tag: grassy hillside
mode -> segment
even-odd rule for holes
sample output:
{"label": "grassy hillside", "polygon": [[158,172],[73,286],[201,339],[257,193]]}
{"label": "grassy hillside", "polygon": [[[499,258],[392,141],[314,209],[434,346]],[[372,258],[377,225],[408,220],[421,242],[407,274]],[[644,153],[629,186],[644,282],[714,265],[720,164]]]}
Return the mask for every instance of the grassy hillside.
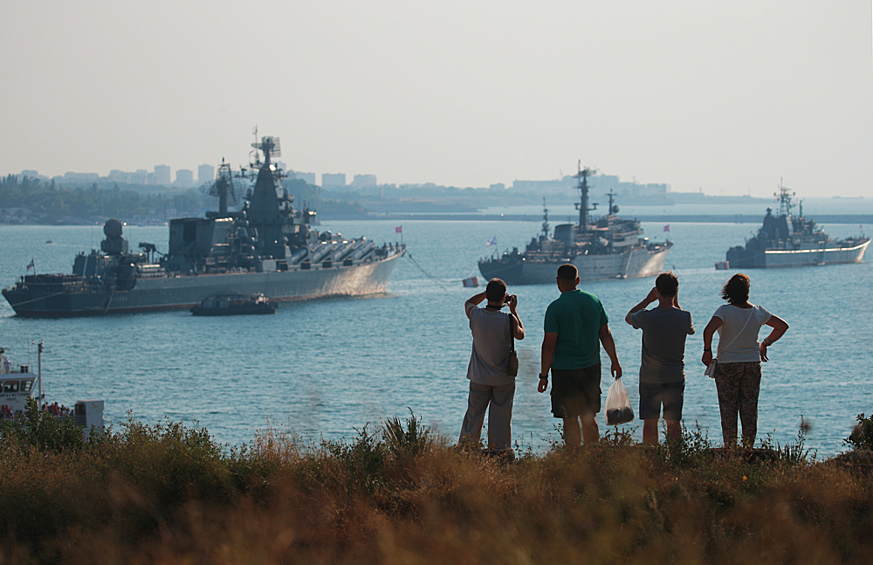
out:
{"label": "grassy hillside", "polygon": [[265,434],[244,447],[228,450],[212,441],[207,431],[170,422],[149,426],[134,421],[89,442],[82,441],[70,423],[33,413],[25,426],[4,421],[0,434],[0,563],[442,563],[463,564],[520,563],[867,563],[873,546],[873,487],[870,452],[862,447],[829,461],[816,461],[804,450],[802,433],[794,445],[753,450],[714,450],[700,433],[686,433],[681,442],[653,449],[633,444],[629,435],[613,433],[596,446],[570,451],[557,447],[543,455],[520,452],[514,462],[454,447],[422,428],[418,419],[390,419],[379,428],[365,427],[354,441],[309,444],[285,435]]}

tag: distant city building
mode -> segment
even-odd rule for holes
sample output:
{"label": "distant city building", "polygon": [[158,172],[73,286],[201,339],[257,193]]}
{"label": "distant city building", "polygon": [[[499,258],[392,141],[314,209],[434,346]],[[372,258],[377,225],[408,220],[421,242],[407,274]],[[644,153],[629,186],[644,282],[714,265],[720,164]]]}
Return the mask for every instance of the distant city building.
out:
{"label": "distant city building", "polygon": [[155,183],[156,185],[170,186],[171,182],[171,170],[169,166],[163,165],[157,165],[154,167]]}
{"label": "distant city building", "polygon": [[311,185],[316,185],[316,174],[312,172],[301,172],[297,171],[292,173],[292,178],[303,180],[307,183]]}
{"label": "distant city building", "polygon": [[[620,196],[640,198],[663,196],[670,192],[670,186],[666,184],[658,184],[654,183],[644,184],[637,183],[635,180],[630,182],[622,182],[618,176],[612,175],[594,175],[588,178],[592,199],[601,197],[611,191]],[[517,192],[529,192],[564,193],[577,186],[577,179],[573,176],[567,175],[558,180],[530,181],[515,180],[511,188]]]}
{"label": "distant city building", "polygon": [[56,180],[66,183],[76,183],[80,184],[91,183],[98,181],[99,177],[98,173],[85,173],[67,172],[61,177],[55,177]]}
{"label": "distant city building", "polygon": [[358,187],[369,187],[377,185],[377,179],[376,175],[370,174],[356,174],[349,186]]}
{"label": "distant city building", "polygon": [[215,171],[213,166],[208,164],[203,164],[198,167],[198,183],[203,184],[214,180]]}
{"label": "distant city building", "polygon": [[115,182],[128,183],[130,174],[126,172],[119,170],[111,170],[107,178],[110,180]]}
{"label": "distant city building", "polygon": [[489,185],[489,189],[494,190],[505,190],[506,188],[504,184],[502,183],[496,183]]}
{"label": "distant city building", "polygon": [[21,177],[39,178],[38,172],[35,170],[23,170],[21,173]]}
{"label": "distant city building", "polygon": [[194,185],[193,171],[186,169],[179,169],[176,173],[176,177],[175,184],[181,186],[185,186],[189,187]]}
{"label": "distant city building", "polygon": [[132,173],[131,172],[130,179],[132,184],[143,185],[150,184],[150,175],[148,171],[144,169],[139,169]]}
{"label": "distant city building", "polygon": [[536,191],[540,192],[563,193],[569,188],[575,186],[575,179],[571,177],[564,177],[563,179],[549,180],[514,180],[512,186],[513,190],[519,192],[529,192]]}
{"label": "distant city building", "polygon": [[322,173],[322,187],[326,188],[331,187],[346,187],[346,175],[343,173]]}

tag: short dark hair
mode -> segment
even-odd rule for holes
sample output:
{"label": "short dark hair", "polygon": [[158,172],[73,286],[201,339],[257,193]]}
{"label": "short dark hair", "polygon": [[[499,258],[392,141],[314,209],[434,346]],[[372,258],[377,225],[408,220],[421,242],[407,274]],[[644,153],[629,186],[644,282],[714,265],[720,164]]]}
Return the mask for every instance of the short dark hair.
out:
{"label": "short dark hair", "polygon": [[498,278],[493,278],[487,284],[485,292],[486,299],[490,302],[498,302],[502,304],[505,297],[507,288],[505,282]]}
{"label": "short dark hair", "polygon": [[560,266],[557,271],[557,277],[565,281],[571,282],[575,282],[578,277],[578,269],[572,264],[568,263]]}
{"label": "short dark hair", "polygon": [[659,293],[663,296],[672,298],[676,296],[678,290],[679,282],[677,276],[671,272],[664,272],[657,277],[655,285]]}
{"label": "short dark hair", "polygon": [[730,278],[724,285],[721,292],[722,298],[732,304],[741,304],[748,301],[750,288],[750,280],[748,276],[742,273],[738,273]]}

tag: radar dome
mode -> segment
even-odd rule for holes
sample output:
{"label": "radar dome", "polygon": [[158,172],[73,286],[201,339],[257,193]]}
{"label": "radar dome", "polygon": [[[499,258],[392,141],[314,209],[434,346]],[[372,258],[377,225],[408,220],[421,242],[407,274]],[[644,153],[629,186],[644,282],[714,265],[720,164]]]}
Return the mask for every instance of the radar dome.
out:
{"label": "radar dome", "polygon": [[104,225],[103,231],[107,238],[113,238],[118,237],[122,235],[122,224],[120,220],[112,218],[106,221]]}

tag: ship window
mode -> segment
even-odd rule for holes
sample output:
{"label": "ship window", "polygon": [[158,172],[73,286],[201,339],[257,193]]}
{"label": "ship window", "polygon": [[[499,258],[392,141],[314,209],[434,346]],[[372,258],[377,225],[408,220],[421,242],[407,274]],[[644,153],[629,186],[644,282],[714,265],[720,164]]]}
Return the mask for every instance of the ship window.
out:
{"label": "ship window", "polygon": [[5,381],[3,384],[3,393],[17,393],[19,388],[19,381]]}
{"label": "ship window", "polygon": [[28,393],[31,391],[33,383],[33,379],[29,379],[27,380],[23,380],[21,381],[20,390],[21,392]]}

